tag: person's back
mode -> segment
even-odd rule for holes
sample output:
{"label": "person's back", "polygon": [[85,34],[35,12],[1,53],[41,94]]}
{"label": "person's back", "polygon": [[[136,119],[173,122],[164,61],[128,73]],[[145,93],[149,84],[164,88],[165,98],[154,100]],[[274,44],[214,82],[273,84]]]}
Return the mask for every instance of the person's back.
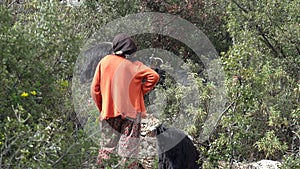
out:
{"label": "person's back", "polygon": [[[146,111],[143,98],[146,93],[152,89],[157,82],[159,77],[153,70],[138,61],[132,62],[121,56],[115,55],[108,55],[101,60],[98,66],[100,70],[98,71],[98,75],[94,75],[101,77],[100,89],[102,94],[102,98],[101,119],[113,117],[120,115],[124,117],[136,118],[136,113],[142,113],[142,117],[146,116]],[[147,79],[144,83],[143,79]],[[93,81],[94,84],[98,82]]]}

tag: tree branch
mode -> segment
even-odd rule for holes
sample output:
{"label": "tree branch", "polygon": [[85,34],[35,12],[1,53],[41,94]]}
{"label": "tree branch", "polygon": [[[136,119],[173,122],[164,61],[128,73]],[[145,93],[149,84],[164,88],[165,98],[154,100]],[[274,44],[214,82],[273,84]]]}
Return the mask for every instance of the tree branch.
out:
{"label": "tree branch", "polygon": [[255,24],[258,31],[259,35],[261,35],[263,39],[263,41],[273,52],[277,57],[279,56],[278,52],[268,39],[263,31],[261,27],[256,24]]}
{"label": "tree branch", "polygon": [[240,5],[234,0],[232,0],[233,3],[244,12],[247,13],[248,13],[248,10],[244,8]]}
{"label": "tree branch", "polygon": [[300,55],[300,50],[296,45],[296,49],[299,55]]}

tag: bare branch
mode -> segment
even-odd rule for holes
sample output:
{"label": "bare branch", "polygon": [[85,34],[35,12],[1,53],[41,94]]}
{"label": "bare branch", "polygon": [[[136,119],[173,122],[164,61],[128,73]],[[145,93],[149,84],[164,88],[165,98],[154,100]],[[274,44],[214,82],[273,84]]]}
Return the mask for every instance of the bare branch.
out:
{"label": "bare branch", "polygon": [[244,12],[247,13],[248,13],[248,10],[244,8],[234,0],[232,0],[233,3]]}
{"label": "bare branch", "polygon": [[261,35],[263,39],[263,41],[273,52],[276,56],[280,56],[278,54],[278,52],[268,39],[266,35],[262,29],[261,27],[256,24],[256,27],[259,33],[259,35]]}

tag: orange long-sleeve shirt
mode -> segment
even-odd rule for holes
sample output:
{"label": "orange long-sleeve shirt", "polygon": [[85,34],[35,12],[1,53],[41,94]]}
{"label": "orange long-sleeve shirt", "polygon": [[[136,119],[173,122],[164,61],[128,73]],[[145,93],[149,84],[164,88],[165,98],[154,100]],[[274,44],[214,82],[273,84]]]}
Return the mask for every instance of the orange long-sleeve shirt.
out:
{"label": "orange long-sleeve shirt", "polygon": [[125,58],[117,55],[108,55],[103,58],[99,63],[95,72],[91,87],[91,95],[97,107],[100,112],[100,120],[106,119],[117,116],[121,115],[124,117],[136,118],[137,113],[141,113],[142,117],[146,117],[146,110],[144,102],[144,95],[148,92],[154,88],[159,79],[159,75],[155,71],[138,61],[132,62]]}

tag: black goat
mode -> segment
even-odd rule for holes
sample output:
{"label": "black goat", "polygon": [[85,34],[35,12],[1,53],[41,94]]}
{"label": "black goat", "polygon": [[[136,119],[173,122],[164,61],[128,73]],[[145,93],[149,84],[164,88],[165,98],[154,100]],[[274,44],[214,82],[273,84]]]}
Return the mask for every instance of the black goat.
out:
{"label": "black goat", "polygon": [[156,136],[157,140],[158,162],[158,168],[161,169],[199,169],[201,168],[197,163],[200,154],[199,153],[193,143],[186,134],[179,130],[174,128],[168,128],[163,124],[161,124],[151,131],[152,136]]}

